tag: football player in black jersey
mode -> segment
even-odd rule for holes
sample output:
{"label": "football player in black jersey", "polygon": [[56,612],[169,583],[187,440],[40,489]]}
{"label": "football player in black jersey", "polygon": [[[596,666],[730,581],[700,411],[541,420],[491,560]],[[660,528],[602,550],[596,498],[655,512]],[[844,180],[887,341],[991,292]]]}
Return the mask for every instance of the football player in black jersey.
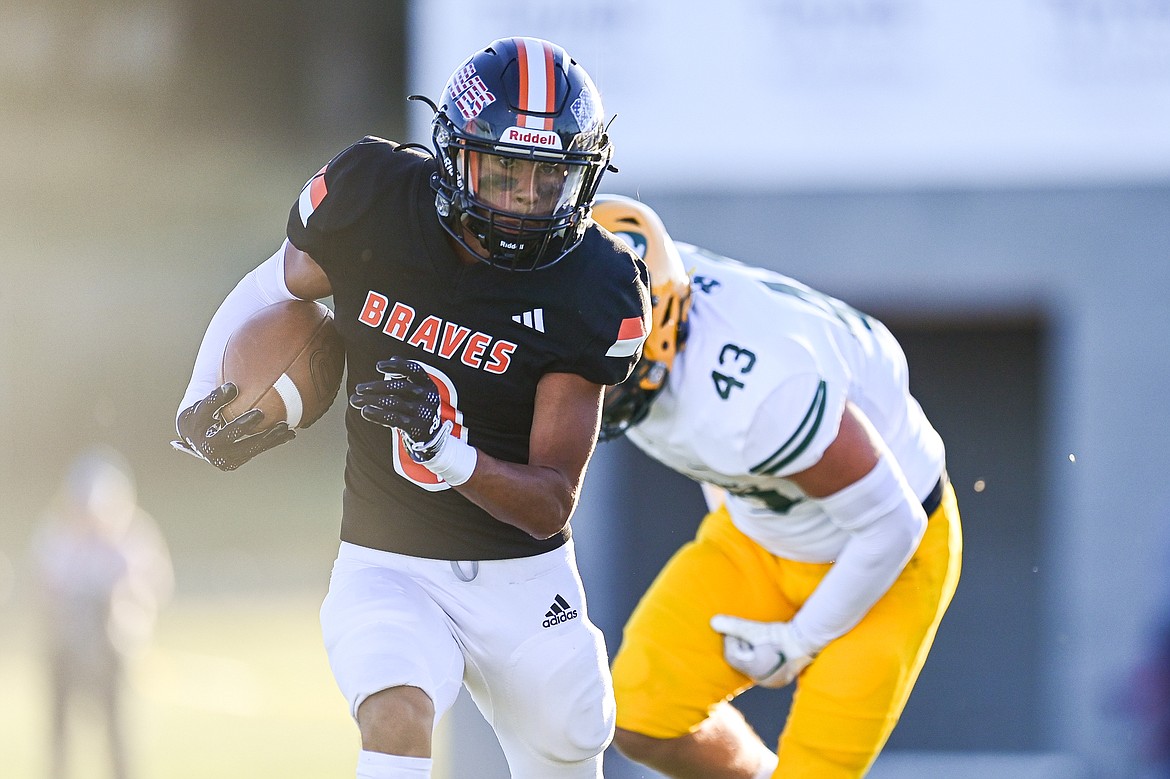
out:
{"label": "football player in black jersey", "polygon": [[225,424],[219,410],[237,394],[230,383],[217,387],[219,363],[229,334],[254,311],[280,300],[334,298],[335,319],[347,351],[347,455],[340,549],[320,618],[331,666],[360,730],[359,778],[430,776],[433,727],[465,684],[500,740],[514,777],[601,777],[601,755],[613,736],[614,704],[603,639],[589,619],[568,526],[598,431],[603,388],[624,381],[637,361],[650,324],[646,266],[590,217],[593,197],[612,154],[599,94],[585,70],[556,45],[532,37],[496,40],[467,59],[450,77],[434,110],[434,153],[368,136],[346,149],[311,178],[290,211],[286,243],[231,291],[208,326],[178,418],[176,447],[228,471],[294,436],[284,423],[268,428],[256,410]]}

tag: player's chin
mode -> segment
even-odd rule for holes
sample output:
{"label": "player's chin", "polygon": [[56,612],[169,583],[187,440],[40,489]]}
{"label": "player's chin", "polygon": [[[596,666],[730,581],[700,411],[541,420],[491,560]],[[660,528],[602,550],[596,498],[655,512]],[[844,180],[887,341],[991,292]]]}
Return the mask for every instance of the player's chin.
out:
{"label": "player's chin", "polygon": [[496,231],[518,235],[523,233],[530,232],[548,221],[552,216],[551,211],[534,206],[529,208],[518,208],[496,211],[491,219],[493,227]]}
{"label": "player's chin", "polygon": [[493,223],[493,228],[496,234],[512,237],[519,237],[522,233],[522,229],[525,225],[524,219],[508,216],[497,216]]}

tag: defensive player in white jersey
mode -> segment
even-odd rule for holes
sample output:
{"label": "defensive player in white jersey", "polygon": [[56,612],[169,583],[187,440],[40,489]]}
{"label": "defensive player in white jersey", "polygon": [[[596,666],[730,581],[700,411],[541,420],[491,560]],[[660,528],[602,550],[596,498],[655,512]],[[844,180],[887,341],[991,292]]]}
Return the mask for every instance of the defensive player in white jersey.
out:
{"label": "defensive player in white jersey", "polygon": [[[613,668],[618,709],[616,744],[624,754],[671,777],[829,779],[864,776],[882,748],[905,706],[960,577],[961,533],[955,494],[946,477],[943,443],[908,390],[907,363],[900,345],[879,321],[781,274],[751,267],[670,239],[659,217],[641,202],[602,195],[593,211],[597,222],[626,240],[648,263],[652,291],[653,329],[634,375],[606,392],[602,438],[623,434],[653,458],[703,484],[710,508],[694,539],[676,551],[630,616]],[[753,685],[780,687],[794,681],[797,688],[775,753],[767,747],[729,701]]]}

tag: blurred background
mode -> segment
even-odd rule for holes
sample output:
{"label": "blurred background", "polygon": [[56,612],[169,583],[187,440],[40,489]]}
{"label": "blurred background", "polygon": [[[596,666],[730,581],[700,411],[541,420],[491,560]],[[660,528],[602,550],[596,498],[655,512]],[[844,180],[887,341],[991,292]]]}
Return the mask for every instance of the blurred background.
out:
{"label": "blurred background", "polygon": [[[295,441],[228,475],[171,451],[173,419],[207,320],[236,280],[276,249],[300,186],[334,154],[364,134],[428,143],[430,110],[405,95],[435,95],[461,59],[498,36],[531,34],[560,42],[594,77],[612,116],[618,173],[602,189],[640,197],[659,211],[674,237],[780,270],[883,318],[907,348],[914,391],[944,437],[967,533],[963,580],[903,718],[871,775],[1091,779],[1167,776],[1170,595],[1170,491],[1166,392],[1170,378],[1170,16],[1165,3],[1112,0],[724,0],[584,0],[570,4],[513,0],[336,0],[332,3],[201,0],[0,0],[0,466],[0,763],[4,777],[37,779],[49,772],[49,684],[33,540],[79,455],[99,445],[120,453],[135,479],[137,504],[155,519],[173,559],[173,597],[160,605],[152,636],[127,665],[127,742],[140,778],[352,776],[357,736],[329,674],[315,619],[336,548],[344,445],[340,403]],[[693,533],[702,512],[699,490],[618,442],[599,447],[574,524],[592,614],[614,651],[624,619],[665,558]],[[493,737],[464,699],[441,726],[438,777],[506,777]],[[105,737],[78,711],[72,777],[107,777]],[[747,694],[742,706],[768,740],[780,730],[785,694]],[[613,753],[607,777],[653,777]]]}

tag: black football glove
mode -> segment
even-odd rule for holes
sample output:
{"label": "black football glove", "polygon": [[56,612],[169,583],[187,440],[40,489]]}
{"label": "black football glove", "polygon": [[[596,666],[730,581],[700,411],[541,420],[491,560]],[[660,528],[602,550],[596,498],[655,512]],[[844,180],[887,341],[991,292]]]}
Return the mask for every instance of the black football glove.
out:
{"label": "black football glove", "polygon": [[450,425],[443,425],[440,418],[440,398],[436,386],[423,366],[417,362],[398,356],[376,363],[376,369],[388,378],[382,380],[357,384],[349,404],[359,410],[363,418],[386,427],[397,428],[406,439],[406,444],[413,458],[423,463],[433,456]]}
{"label": "black football glove", "polygon": [[226,424],[222,416],[223,407],[235,399],[238,393],[237,387],[229,382],[212,391],[208,396],[181,412],[176,423],[180,439],[171,442],[174,448],[208,462],[223,471],[232,471],[262,452],[289,441],[295,437],[295,432],[289,428],[286,422],[281,422],[266,431],[260,429],[264,413],[257,409],[250,410]]}

